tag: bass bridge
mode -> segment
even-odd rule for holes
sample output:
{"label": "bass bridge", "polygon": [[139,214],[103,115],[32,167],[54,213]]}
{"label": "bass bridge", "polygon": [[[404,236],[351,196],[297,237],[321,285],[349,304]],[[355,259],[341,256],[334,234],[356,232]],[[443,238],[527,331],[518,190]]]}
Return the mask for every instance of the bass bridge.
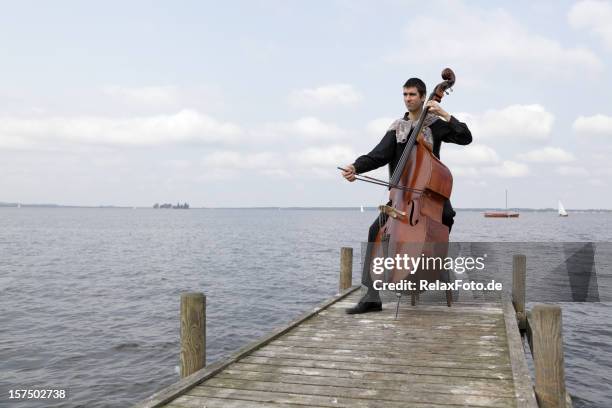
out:
{"label": "bass bridge", "polygon": [[408,216],[408,213],[398,210],[395,208],[388,205],[379,205],[378,210],[390,217],[395,218],[393,219],[404,218]]}

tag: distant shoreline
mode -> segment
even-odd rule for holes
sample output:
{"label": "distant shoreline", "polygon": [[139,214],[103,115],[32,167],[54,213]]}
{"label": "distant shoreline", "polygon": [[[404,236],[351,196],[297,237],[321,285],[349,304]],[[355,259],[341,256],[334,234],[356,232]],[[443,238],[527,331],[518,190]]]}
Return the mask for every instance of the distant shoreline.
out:
{"label": "distant shoreline", "polygon": [[[252,210],[303,210],[322,211],[345,210],[354,210],[359,211],[360,206],[350,207],[298,207],[294,206],[286,207],[269,206],[261,207],[248,207],[190,207],[189,210],[243,210],[247,209]],[[162,209],[154,209],[153,207],[104,205],[96,206],[72,205],[48,204],[38,204],[8,203],[0,202],[0,208],[15,208],[20,205],[23,208],[73,208],[96,209],[139,209],[164,210]],[[558,212],[557,208],[511,208],[510,210],[521,212]],[[505,208],[484,207],[480,208],[453,208],[459,211],[481,212],[493,210],[503,211]],[[612,212],[612,209],[566,209],[570,212]],[[376,211],[377,207],[364,207],[364,211]]]}

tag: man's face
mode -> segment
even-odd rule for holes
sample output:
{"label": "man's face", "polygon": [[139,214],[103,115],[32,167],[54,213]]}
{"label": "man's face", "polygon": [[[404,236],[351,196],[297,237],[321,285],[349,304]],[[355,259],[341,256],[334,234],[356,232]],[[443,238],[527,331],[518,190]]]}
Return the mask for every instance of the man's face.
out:
{"label": "man's face", "polygon": [[407,110],[412,112],[417,111],[421,108],[422,104],[424,103],[425,97],[424,95],[421,97],[416,87],[411,87],[407,88],[404,86],[403,91],[404,100]]}

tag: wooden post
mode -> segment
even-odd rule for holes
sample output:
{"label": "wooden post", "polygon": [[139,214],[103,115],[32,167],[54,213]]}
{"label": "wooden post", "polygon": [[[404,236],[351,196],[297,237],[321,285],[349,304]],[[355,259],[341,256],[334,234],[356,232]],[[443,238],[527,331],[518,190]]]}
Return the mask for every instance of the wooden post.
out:
{"label": "wooden post", "polygon": [[560,306],[539,304],[532,309],[529,322],[533,335],[532,341],[533,345],[532,351],[535,371],[535,392],[540,408],[558,408],[565,407],[567,398],[566,394],[564,372],[564,357],[562,335],[562,315]]}
{"label": "wooden post", "polygon": [[180,330],[181,338],[180,365],[180,372],[181,378],[186,377],[195,372],[205,367],[206,363],[206,298],[204,294],[199,292],[195,293],[185,293],[181,294],[180,316],[181,322]]}
{"label": "wooden post", "polygon": [[512,294],[512,301],[516,314],[518,326],[520,330],[526,330],[526,314],[525,310],[526,288],[526,255],[514,255],[513,260]]}
{"label": "wooden post", "polygon": [[348,288],[352,287],[352,276],[353,254],[353,248],[349,247],[341,247],[341,264],[339,282],[339,291],[341,292]]}

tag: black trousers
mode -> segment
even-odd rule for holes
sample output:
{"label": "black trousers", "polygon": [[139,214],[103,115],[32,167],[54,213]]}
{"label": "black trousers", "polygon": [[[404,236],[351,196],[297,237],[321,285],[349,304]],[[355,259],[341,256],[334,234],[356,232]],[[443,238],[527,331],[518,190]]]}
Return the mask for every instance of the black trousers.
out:
{"label": "black trousers", "polygon": [[[373,287],[373,282],[370,273],[370,267],[372,255],[373,243],[381,227],[386,221],[387,216],[383,213],[381,216],[377,217],[369,228],[368,237],[368,241],[363,265],[362,278],[362,283],[367,289],[367,293],[362,299],[362,301],[380,301],[380,297],[377,291]],[[449,227],[449,233],[454,222],[454,217],[456,214],[449,200],[446,200],[444,204],[442,219],[443,224]]]}

